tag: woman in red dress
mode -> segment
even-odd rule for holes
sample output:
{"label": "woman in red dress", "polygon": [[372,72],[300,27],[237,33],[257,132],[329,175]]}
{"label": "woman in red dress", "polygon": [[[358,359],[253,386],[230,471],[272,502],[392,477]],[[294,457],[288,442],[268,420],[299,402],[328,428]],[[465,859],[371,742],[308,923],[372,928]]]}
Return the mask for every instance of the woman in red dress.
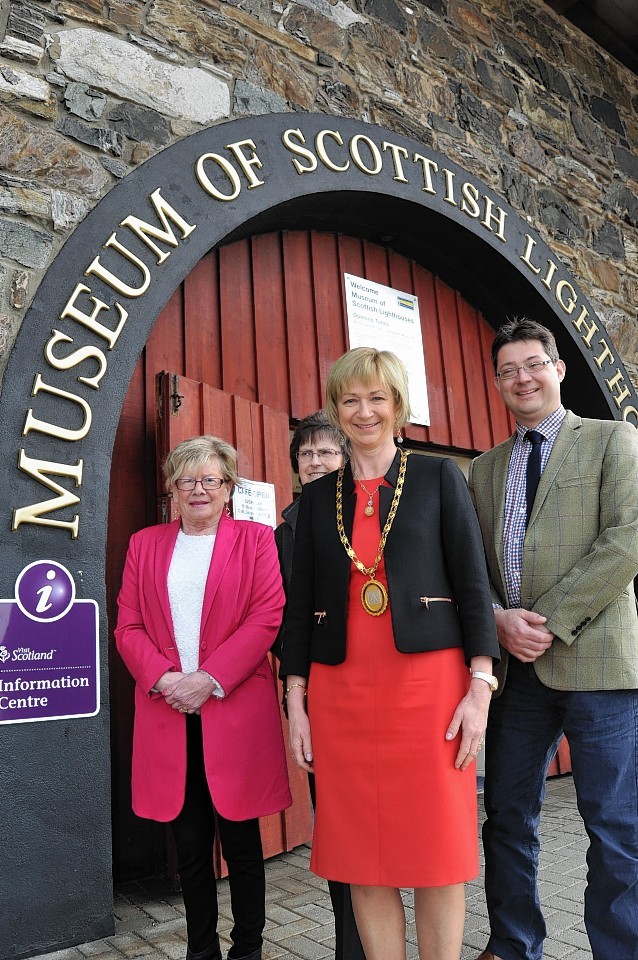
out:
{"label": "woman in red dress", "polygon": [[351,460],[345,467],[304,487],[299,511],[281,671],[286,678],[291,744],[296,763],[316,776],[317,803],[311,869],[326,879],[350,883],[356,920],[367,960],[405,960],[405,917],[399,888],[413,887],[420,960],[459,960],[465,915],[464,882],[479,875],[475,759],[481,747],[494,680],[491,670],[498,648],[481,536],[463,476],[451,459],[411,455],[395,446],[394,435],[409,418],[407,378],[403,364],[389,352],[360,347],[345,354],[333,366],[328,377],[326,412],[351,442]]}

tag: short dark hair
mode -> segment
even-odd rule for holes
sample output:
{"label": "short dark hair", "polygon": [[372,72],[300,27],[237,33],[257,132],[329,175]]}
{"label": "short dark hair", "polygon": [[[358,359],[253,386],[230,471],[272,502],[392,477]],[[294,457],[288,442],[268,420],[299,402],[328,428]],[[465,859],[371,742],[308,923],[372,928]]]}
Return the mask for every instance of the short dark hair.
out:
{"label": "short dark hair", "polygon": [[343,450],[345,457],[349,456],[349,445],[346,439],[339,429],[330,423],[324,410],[319,410],[307,416],[301,420],[295,429],[290,444],[290,458],[293,471],[298,473],[297,453],[302,445],[312,441],[318,435],[326,436],[338,448]]}
{"label": "short dark hair", "polygon": [[559,360],[559,353],[554,336],[550,330],[541,324],[527,317],[515,317],[510,319],[498,329],[491,348],[491,354],[494,371],[496,372],[497,366],[498,353],[503,346],[514,342],[536,340],[540,342],[548,356],[554,363]]}

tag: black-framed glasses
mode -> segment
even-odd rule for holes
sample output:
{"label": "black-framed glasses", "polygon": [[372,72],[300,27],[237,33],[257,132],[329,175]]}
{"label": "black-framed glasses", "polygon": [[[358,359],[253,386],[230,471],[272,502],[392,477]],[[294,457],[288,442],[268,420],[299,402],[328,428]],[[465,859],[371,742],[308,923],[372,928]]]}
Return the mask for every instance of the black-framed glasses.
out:
{"label": "black-framed glasses", "polygon": [[184,478],[180,478],[175,481],[175,485],[179,491],[193,491],[199,482],[204,490],[219,490],[226,480],[216,477],[205,477],[200,479]]}
{"label": "black-framed glasses", "polygon": [[507,366],[496,373],[496,377],[501,380],[508,380],[516,378],[521,370],[531,375],[540,374],[544,368],[555,361],[549,359],[547,360],[534,360],[522,365],[516,366]]}
{"label": "black-framed glasses", "polygon": [[310,463],[316,455],[321,461],[329,460],[342,455],[343,451],[330,448],[322,448],[317,450],[307,449],[298,451],[296,455],[298,462],[305,463]]}

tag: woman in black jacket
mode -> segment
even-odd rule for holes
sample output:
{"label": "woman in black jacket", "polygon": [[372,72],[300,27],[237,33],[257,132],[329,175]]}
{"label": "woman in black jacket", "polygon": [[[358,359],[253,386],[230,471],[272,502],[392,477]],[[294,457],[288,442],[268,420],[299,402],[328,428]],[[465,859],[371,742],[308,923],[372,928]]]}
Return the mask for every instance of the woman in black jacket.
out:
{"label": "woman in black jacket", "polygon": [[328,879],[350,883],[355,914],[367,960],[405,960],[405,919],[399,888],[413,887],[420,960],[459,960],[465,912],[464,882],[478,875],[478,837],[475,778],[472,765],[482,745],[498,648],[481,536],[463,476],[451,459],[410,455],[395,448],[394,435],[409,418],[407,378],[403,364],[391,353],[360,347],[339,358],[328,376],[326,412],[351,443],[351,460],[345,467],[304,487],[300,504],[282,658],[290,725],[291,747],[297,764],[316,775],[317,803],[311,869]]}
{"label": "woman in black jacket", "polygon": [[[341,467],[349,453],[349,445],[341,431],[328,421],[325,411],[320,410],[304,418],[295,429],[290,446],[290,458],[293,471],[298,473],[301,487]],[[353,913],[349,885],[334,881],[328,881],[329,891],[335,919],[335,960],[365,960]],[[284,587],[287,593],[290,584],[292,568],[295,532],[300,501],[298,497],[282,511],[283,522],[276,528],[275,535],[279,556]],[[274,651],[279,656],[286,626],[282,625]],[[313,807],[316,799],[314,775],[309,773],[309,784]]]}

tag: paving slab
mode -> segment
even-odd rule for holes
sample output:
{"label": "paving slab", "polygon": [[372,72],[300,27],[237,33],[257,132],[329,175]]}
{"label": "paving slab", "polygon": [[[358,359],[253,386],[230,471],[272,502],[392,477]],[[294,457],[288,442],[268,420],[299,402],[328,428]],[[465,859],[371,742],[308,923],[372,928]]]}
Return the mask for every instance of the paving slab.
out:
{"label": "paving slab", "polygon": [[[549,780],[541,825],[542,842],[539,887],[548,925],[548,935],[544,952],[548,960],[593,960],[583,924],[583,896],[585,883],[587,838],[577,810],[572,777],[566,776]],[[334,930],[327,884],[308,871],[310,850],[307,845],[267,861],[266,867],[267,893],[267,924],[264,936],[263,960],[323,960],[334,957]],[[118,885],[114,894],[115,936],[40,956],[40,960],[186,960],[186,930],[182,899],[159,880]],[[489,929],[481,876],[466,886],[467,911],[462,960],[474,960],[485,947]],[[230,945],[229,934],[232,926],[228,881],[218,881],[220,918],[219,931],[224,953]],[[412,894],[405,890],[402,894],[407,916],[407,960],[418,960]],[[479,794],[479,822],[484,819],[483,800]],[[481,848],[480,855],[481,871],[484,863]]]}

